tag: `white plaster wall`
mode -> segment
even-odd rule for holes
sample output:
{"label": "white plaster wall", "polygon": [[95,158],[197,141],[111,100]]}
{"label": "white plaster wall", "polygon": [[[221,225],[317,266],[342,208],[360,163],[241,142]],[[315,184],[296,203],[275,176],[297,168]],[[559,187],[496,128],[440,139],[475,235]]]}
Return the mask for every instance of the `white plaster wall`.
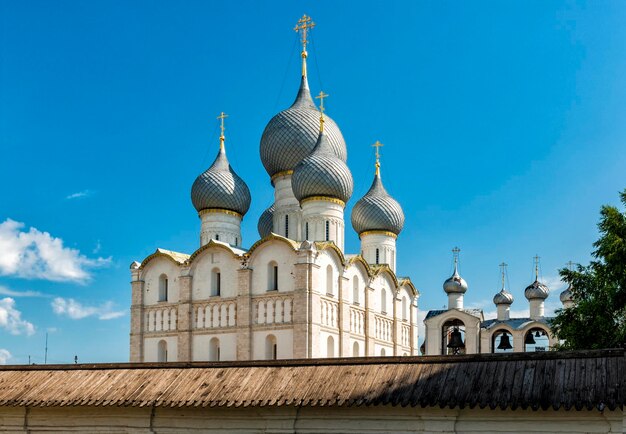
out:
{"label": "white plaster wall", "polygon": [[388,264],[395,273],[396,267],[396,241],[395,237],[390,236],[378,233],[365,234],[361,235],[361,249],[364,259],[370,264],[376,264],[376,249],[379,249],[379,264]]}
{"label": "white plaster wall", "polygon": [[[274,233],[296,240],[300,241],[304,238],[301,233],[302,219],[302,211],[298,202],[293,193],[291,182],[291,175],[277,177],[274,181],[275,210],[273,217],[273,229]],[[289,233],[287,237],[285,231],[285,215],[289,215]]]}
{"label": "white plaster wall", "polygon": [[344,214],[344,207],[334,202],[321,200],[306,201],[302,205],[302,232],[306,237],[306,225],[308,222],[309,230],[309,235],[308,239],[312,241],[326,241],[326,221],[329,221],[329,236],[328,241],[333,241],[343,252],[344,246],[345,231]]}
{"label": "white plaster wall", "polygon": [[372,285],[373,290],[373,303],[369,308],[380,314],[382,311],[382,289],[385,288],[386,311],[386,316],[393,317],[393,304],[395,296],[395,284],[385,272],[377,277],[375,279]]}
{"label": "white plaster wall", "polygon": [[[411,320],[411,306],[413,297],[412,293],[408,287],[401,287],[398,292],[397,298],[401,301],[398,303],[399,309],[397,313],[397,318],[403,321],[406,321],[406,324],[410,324]],[[402,300],[404,297],[406,300],[406,317],[402,311],[403,307]]]}
{"label": "white plaster wall", "polygon": [[[350,341],[349,349],[350,353],[343,356],[346,357],[362,357],[366,356],[365,351],[365,340],[361,339],[357,339],[352,338]],[[354,355],[353,353],[354,343],[358,343],[358,355]]]}
{"label": "white plaster wall", "polygon": [[374,343],[374,356],[383,356],[382,352],[383,348],[385,352],[384,356],[386,357],[389,356],[393,356],[393,346],[387,345],[382,345],[378,343]]}
{"label": "white plaster wall", "polygon": [[212,283],[212,271],[219,268],[221,284],[221,298],[237,297],[237,293],[239,261],[230,253],[219,247],[214,247],[206,250],[200,256],[196,258],[192,267],[192,300],[205,300],[210,298]]}
{"label": "white plaster wall", "polygon": [[328,338],[332,336],[333,342],[333,357],[347,357],[352,355],[350,354],[344,355],[340,354],[339,339],[339,333],[330,333],[326,331],[320,331],[320,342],[319,355],[313,357],[321,357],[326,358],[331,357],[328,353]]}
{"label": "white plaster wall", "polygon": [[220,357],[220,361],[233,361],[237,359],[237,333],[218,333],[216,334],[194,334],[192,337],[192,359],[195,361],[206,361],[210,360],[209,355],[210,342],[213,337],[219,339]]}
{"label": "white plaster wall", "polygon": [[144,338],[144,362],[158,362],[158,343],[163,339],[167,344],[167,361],[172,362],[177,361],[177,356],[178,352],[177,347],[178,340],[177,336],[168,336],[164,337],[156,337]]}
{"label": "white plaster wall", "polygon": [[[338,284],[339,278],[343,273],[343,268],[335,252],[331,249],[326,249],[320,251],[315,263],[320,267],[313,271],[318,274],[317,282],[319,283],[319,287],[312,289],[315,291],[323,295],[328,295],[332,294],[333,298],[338,298]],[[332,284],[331,289],[327,287],[328,266],[330,266],[332,270]]]}
{"label": "white plaster wall", "polygon": [[296,255],[293,249],[285,243],[280,241],[273,240],[265,243],[257,248],[253,253],[248,266],[253,269],[252,276],[252,294],[257,295],[263,294],[267,292],[269,279],[268,272],[268,264],[274,260],[278,266],[278,292],[289,292],[293,291],[294,285],[294,276],[293,265],[296,261]]}
{"label": "white plaster wall", "polygon": [[293,358],[293,329],[281,329],[279,330],[273,330],[253,331],[252,336],[252,340],[253,360],[266,360],[266,338],[269,334],[276,336],[277,350],[277,359],[288,359]]}
{"label": "white plaster wall", "polygon": [[179,298],[179,276],[180,270],[177,264],[167,258],[161,257],[156,257],[147,264],[143,270],[142,277],[145,282],[144,289],[144,305],[151,305],[159,303],[158,299],[159,293],[159,277],[163,274],[167,275],[168,281],[168,302],[178,302]]}
{"label": "white plaster wall", "polygon": [[224,242],[236,246],[241,246],[242,242],[240,224],[241,226],[241,217],[230,214],[221,212],[200,212],[201,226],[201,246],[205,245],[212,239]]}
{"label": "white plaster wall", "polygon": [[358,283],[358,303],[361,307],[365,305],[365,288],[369,279],[363,265],[357,262],[349,266],[344,274],[344,275],[348,280],[344,283],[346,286],[343,292],[343,300],[347,303],[354,304],[355,302],[353,287],[355,279]]}

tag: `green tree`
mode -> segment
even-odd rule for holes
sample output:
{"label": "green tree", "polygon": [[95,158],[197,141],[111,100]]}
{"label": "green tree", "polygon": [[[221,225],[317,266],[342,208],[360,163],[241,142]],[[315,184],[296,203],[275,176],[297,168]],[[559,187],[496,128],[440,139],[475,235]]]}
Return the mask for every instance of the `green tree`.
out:
{"label": "green tree", "polygon": [[[559,274],[570,284],[575,306],[558,310],[552,324],[552,329],[557,338],[565,342],[557,347],[565,350],[582,349],[593,349],[623,347],[626,343],[626,212],[622,212],[616,207],[606,205],[601,208],[601,218],[598,226],[601,236],[594,244],[593,261],[587,266],[578,265],[574,270],[562,269]],[[622,203],[626,208],[626,189],[620,194]]]}

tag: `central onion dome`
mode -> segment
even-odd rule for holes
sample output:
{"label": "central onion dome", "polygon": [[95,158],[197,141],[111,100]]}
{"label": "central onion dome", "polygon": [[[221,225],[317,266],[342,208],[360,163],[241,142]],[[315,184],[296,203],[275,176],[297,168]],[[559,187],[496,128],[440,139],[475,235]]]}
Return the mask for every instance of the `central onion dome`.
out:
{"label": "central onion dome", "polygon": [[273,231],[273,217],[275,209],[275,205],[273,204],[263,212],[260,217],[257,226],[258,232],[261,238],[264,238],[270,235]]}
{"label": "central onion dome", "polygon": [[[311,97],[306,75],[303,75],[298,94],[292,106],[274,116],[267,125],[262,135],[260,146],[260,154],[262,162],[267,172],[271,177],[281,172],[294,170],[295,166],[312,152],[317,143],[319,132],[319,113]],[[334,155],[344,162],[347,160],[347,151],[345,142],[341,132],[335,122],[330,117],[325,118],[325,128],[329,148]]]}
{"label": "central onion dome", "polygon": [[198,212],[207,209],[220,209],[233,211],[243,216],[248,211],[251,201],[251,197],[249,189],[245,182],[233,171],[226,156],[222,135],[221,139],[220,149],[214,162],[207,170],[198,176],[193,184],[191,191],[191,197],[193,205]]}
{"label": "central onion dome", "polygon": [[548,297],[549,293],[549,288],[545,285],[538,281],[537,277],[534,282],[525,288],[525,297],[529,300],[536,299],[540,299],[544,300]]}
{"label": "central onion dome", "polygon": [[508,292],[505,288],[501,288],[503,289],[500,291],[494,296],[493,301],[495,305],[510,305],[513,303],[514,299],[512,294]]}
{"label": "central onion dome", "polygon": [[344,160],[338,157],[335,153],[325,127],[326,118],[318,118],[318,126],[322,122],[317,142],[311,154],[306,157],[295,166],[292,177],[292,187],[294,195],[299,202],[309,197],[320,196],[338,199],[345,203],[350,199],[353,191],[353,179],[351,173]]}
{"label": "central onion dome", "polygon": [[405,218],[403,211],[400,205],[394,198],[389,195],[384,187],[380,176],[379,165],[377,161],[377,170],[372,185],[366,194],[354,205],[351,216],[352,226],[359,235],[364,232],[377,230],[382,231],[388,231],[397,235],[402,231]]}

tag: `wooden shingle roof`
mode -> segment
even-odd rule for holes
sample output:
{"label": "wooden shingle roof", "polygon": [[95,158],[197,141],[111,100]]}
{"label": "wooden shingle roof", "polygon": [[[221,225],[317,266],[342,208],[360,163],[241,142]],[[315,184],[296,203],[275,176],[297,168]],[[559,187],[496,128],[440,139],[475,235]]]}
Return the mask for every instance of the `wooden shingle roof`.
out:
{"label": "wooden shingle roof", "polygon": [[122,406],[155,407],[340,406],[406,405],[428,407],[469,407],[555,409],[610,409],[623,408],[626,386],[626,361],[624,349],[578,352],[521,353],[505,355],[492,354],[459,356],[322,359],[206,363],[202,362],[154,364],[121,364],[10,366],[0,367],[0,406]]}

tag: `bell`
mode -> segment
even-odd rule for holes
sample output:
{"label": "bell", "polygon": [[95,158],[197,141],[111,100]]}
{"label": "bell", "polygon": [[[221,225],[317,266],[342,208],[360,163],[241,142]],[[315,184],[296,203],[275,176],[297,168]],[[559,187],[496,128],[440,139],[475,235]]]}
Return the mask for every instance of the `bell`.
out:
{"label": "bell", "polygon": [[506,350],[512,349],[513,348],[510,342],[509,336],[506,332],[501,336],[499,346],[498,344],[497,349]]}
{"label": "bell", "polygon": [[532,345],[536,344],[535,340],[534,340],[532,332],[531,332],[526,335],[524,343],[527,345]]}
{"label": "bell", "polygon": [[537,338],[541,337],[541,334],[539,330],[537,330],[535,334],[535,338],[536,336]]}
{"label": "bell", "polygon": [[450,339],[448,344],[447,347],[456,350],[461,348],[465,348],[465,345],[462,339],[462,337],[461,333],[459,329],[455,327],[451,333],[450,335]]}

